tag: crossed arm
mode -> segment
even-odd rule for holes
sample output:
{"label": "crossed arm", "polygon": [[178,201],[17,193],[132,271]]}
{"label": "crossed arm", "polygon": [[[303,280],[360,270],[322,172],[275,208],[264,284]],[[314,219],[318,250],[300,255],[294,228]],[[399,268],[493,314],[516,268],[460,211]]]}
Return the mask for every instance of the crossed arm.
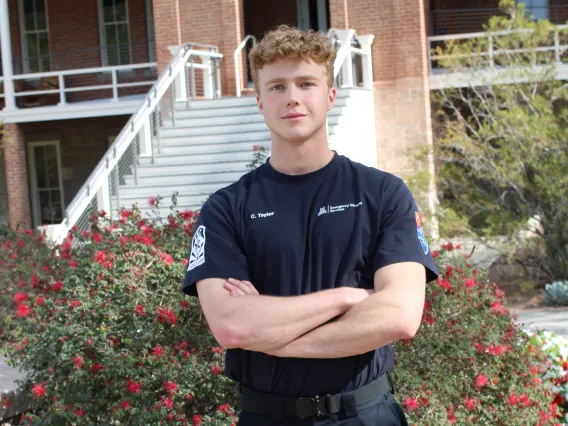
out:
{"label": "crossed arm", "polygon": [[400,339],[413,337],[419,327],[424,302],[425,284],[425,267],[412,261],[387,266],[375,272],[375,291],[344,287],[296,297],[274,297],[259,295],[251,283],[235,280],[209,279],[198,282],[197,287],[203,310],[211,330],[220,344],[228,348],[240,348],[282,357],[315,358],[339,358],[365,353]]}

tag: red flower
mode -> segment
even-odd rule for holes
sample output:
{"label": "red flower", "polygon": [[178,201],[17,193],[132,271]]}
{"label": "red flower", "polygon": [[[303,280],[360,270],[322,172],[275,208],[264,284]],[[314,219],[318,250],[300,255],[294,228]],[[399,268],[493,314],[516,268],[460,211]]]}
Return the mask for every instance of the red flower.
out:
{"label": "red flower", "polygon": [[156,345],[156,346],[152,348],[152,355],[159,357],[163,356],[164,352],[163,347],[159,344]]}
{"label": "red flower", "polygon": [[24,292],[19,292],[14,295],[14,299],[17,304],[19,304],[27,300],[27,294]]}
{"label": "red flower", "polygon": [[194,415],[193,419],[192,420],[192,426],[200,426],[202,422],[202,416],[200,415]]}
{"label": "red flower", "polygon": [[18,305],[16,315],[19,317],[25,317],[29,316],[32,312],[23,302],[22,304]]}
{"label": "red flower", "polygon": [[500,302],[502,301],[496,301],[498,302],[493,302],[491,306],[491,310],[493,313],[500,314],[505,314],[508,312],[504,305]]}
{"label": "red flower", "polygon": [[145,236],[142,240],[142,244],[147,245],[152,245],[153,243],[153,241],[151,237],[149,236]]}
{"label": "red flower", "polygon": [[165,382],[164,387],[167,393],[168,392],[170,394],[174,393],[177,389],[177,384],[174,382]]}
{"label": "red flower", "polygon": [[70,303],[69,311],[70,310],[72,310],[80,306],[81,306],[81,302],[75,300]]}
{"label": "red flower", "polygon": [[124,400],[119,404],[123,409],[127,409],[130,408],[130,405],[128,400]]}
{"label": "red flower", "polygon": [[39,306],[41,306],[45,301],[44,297],[42,296],[37,296],[35,300],[35,304]]}
{"label": "red flower", "polygon": [[33,387],[32,392],[36,397],[40,398],[44,398],[46,395],[46,391],[44,386],[39,384],[35,384]]}
{"label": "red flower", "polygon": [[453,287],[451,283],[445,278],[441,280],[439,280],[439,286],[443,289],[449,291],[453,289]]}
{"label": "red flower", "polygon": [[173,408],[173,399],[171,398],[167,398],[164,396],[162,396],[163,404],[165,407],[170,409]]}
{"label": "red flower", "polygon": [[488,383],[489,385],[489,379],[482,373],[480,373],[477,377],[475,383],[477,387],[482,387],[487,385]]}
{"label": "red flower", "polygon": [[180,303],[181,307],[186,309],[189,308],[189,304],[187,300],[183,299]]}
{"label": "red flower", "polygon": [[469,411],[472,411],[475,407],[475,402],[472,398],[466,397],[464,404],[465,408]]}
{"label": "red flower", "polygon": [[446,268],[445,276],[449,278],[452,276],[453,271],[453,267],[450,265],[449,264]]}
{"label": "red flower", "polygon": [[103,242],[103,236],[101,234],[97,233],[93,233],[91,236],[92,241],[99,244]]}
{"label": "red flower", "polygon": [[76,261],[75,260],[71,260],[69,263],[69,266],[72,268],[77,268],[78,265]]}
{"label": "red flower", "polygon": [[514,406],[518,405],[521,401],[521,399],[520,397],[515,395],[511,395],[507,400],[507,404],[510,405]]}
{"label": "red flower", "polygon": [[143,305],[137,304],[135,310],[136,308],[136,312],[140,315],[143,315],[144,313],[145,307]]}
{"label": "red flower", "polygon": [[82,417],[85,413],[81,408],[77,408],[75,412],[75,413],[77,416]]}
{"label": "red flower", "polygon": [[454,408],[452,407],[448,407],[446,411],[447,411],[447,417],[451,424],[453,424],[457,422],[457,419],[455,415]]}
{"label": "red flower", "polygon": [[409,396],[404,400],[403,404],[406,408],[407,410],[411,411],[419,408],[419,404],[418,403],[415,399],[410,396]]}
{"label": "red flower", "polygon": [[467,278],[465,281],[465,285],[467,289],[470,289],[476,286],[476,283],[474,278]]}
{"label": "red flower", "polygon": [[96,364],[94,364],[91,368],[91,372],[92,370],[93,374],[97,374],[100,370],[104,369],[104,366],[100,363]]}
{"label": "red flower", "polygon": [[433,258],[437,258],[439,255],[439,251],[435,250],[434,252],[433,250],[431,254]]}
{"label": "red flower", "polygon": [[221,373],[221,368],[219,366],[215,365],[212,367],[212,371],[214,375],[219,375],[217,374]]}
{"label": "red flower", "polygon": [[452,251],[453,249],[454,248],[452,243],[449,242],[445,244],[441,247],[445,250],[448,251]]}
{"label": "red flower", "polygon": [[78,356],[75,356],[73,359],[73,363],[74,363],[77,369],[79,369],[83,366],[84,362],[82,357]]}
{"label": "red flower", "polygon": [[63,282],[59,281],[58,281],[53,284],[52,283],[51,289],[53,292],[57,292],[61,290],[63,287]]}
{"label": "red flower", "polygon": [[152,207],[154,207],[156,203],[156,197],[151,196],[148,200],[149,205]]}
{"label": "red flower", "polygon": [[135,382],[131,379],[128,379],[127,381],[126,388],[127,392],[132,393],[140,394],[141,390],[141,382]]}
{"label": "red flower", "polygon": [[175,325],[177,321],[177,317],[174,312],[170,309],[166,308],[156,308],[156,312],[158,313],[158,321],[163,324],[165,323],[169,323],[171,325]]}

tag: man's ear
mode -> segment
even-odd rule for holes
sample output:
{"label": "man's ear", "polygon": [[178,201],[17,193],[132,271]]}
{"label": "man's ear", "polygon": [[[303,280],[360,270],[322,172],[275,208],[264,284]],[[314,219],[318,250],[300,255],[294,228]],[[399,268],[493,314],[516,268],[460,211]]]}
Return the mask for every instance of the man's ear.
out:
{"label": "man's ear", "polygon": [[263,114],[263,107],[261,99],[259,95],[257,93],[256,97],[257,103],[259,110],[260,113]]}
{"label": "man's ear", "polygon": [[330,111],[333,107],[334,106],[337,94],[337,90],[335,87],[331,87],[328,92],[328,111]]}

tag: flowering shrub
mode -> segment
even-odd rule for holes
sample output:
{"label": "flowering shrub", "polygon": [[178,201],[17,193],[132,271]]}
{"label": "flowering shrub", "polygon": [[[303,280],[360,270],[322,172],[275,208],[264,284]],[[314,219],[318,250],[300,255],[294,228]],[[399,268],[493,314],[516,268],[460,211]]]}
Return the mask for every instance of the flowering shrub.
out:
{"label": "flowering shrub", "polygon": [[530,333],[530,345],[541,347],[547,356],[547,369],[545,378],[549,383],[554,396],[554,401],[558,406],[560,410],[564,412],[564,424],[568,424],[568,339],[557,335],[551,332],[542,330],[534,333]]}
{"label": "flowering shrub", "polygon": [[[11,299],[16,318],[23,322],[21,329],[9,328],[5,350],[9,361],[30,374],[19,389],[30,396],[31,410],[23,419],[30,424],[122,424],[228,425],[236,422],[233,410],[228,403],[235,401],[235,388],[223,374],[223,349],[216,346],[196,301],[183,296],[181,290],[196,213],[190,212],[172,212],[165,223],[142,218],[138,209],[122,211],[119,220],[111,223],[104,212],[94,217],[91,231],[82,233],[74,231],[57,250],[47,248],[42,240],[13,233],[4,243],[2,263],[2,287],[15,292]],[[159,206],[159,199],[153,199],[154,206]]]}
{"label": "flowering shrub", "polygon": [[399,387],[397,396],[405,408],[411,424],[436,426],[456,424],[487,425],[559,425],[560,410],[549,387],[550,379],[546,374],[546,356],[537,341],[532,341],[514,322],[503,302],[503,292],[493,284],[488,284],[485,278],[468,264],[467,258],[456,245],[449,243],[439,252],[433,252],[441,275],[437,281],[428,285],[422,326],[414,339],[396,343],[398,362],[393,374]]}
{"label": "flowering shrub", "polygon": [[[196,300],[182,297],[181,290],[196,213],[174,211],[165,222],[141,218],[138,209],[122,211],[118,221],[111,223],[103,213],[94,217],[91,231],[83,234],[75,231],[58,249],[51,248],[30,233],[11,233],[2,243],[0,273],[4,300],[13,314],[5,329],[6,352],[11,363],[30,373],[20,389],[31,398],[31,411],[24,416],[24,424],[121,424],[226,425],[235,424],[236,386],[223,376],[224,350],[216,346]],[[404,404],[411,424],[433,426],[457,424],[504,425],[555,425],[561,410],[557,389],[562,383],[549,373],[546,353],[541,350],[544,341],[529,336],[516,326],[503,303],[501,292],[467,264],[467,260],[453,244],[447,244],[435,258],[443,277],[428,287],[422,328],[414,339],[397,343],[397,366],[394,371],[398,399]],[[158,208],[161,199],[152,197],[151,204]]]}

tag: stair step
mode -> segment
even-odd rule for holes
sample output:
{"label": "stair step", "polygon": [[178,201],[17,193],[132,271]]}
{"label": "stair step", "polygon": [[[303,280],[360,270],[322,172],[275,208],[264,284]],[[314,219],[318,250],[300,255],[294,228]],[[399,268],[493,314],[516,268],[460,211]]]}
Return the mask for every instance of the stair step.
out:
{"label": "stair step", "polygon": [[267,138],[263,140],[252,140],[228,142],[202,144],[200,145],[193,145],[165,146],[160,149],[160,155],[164,155],[169,156],[174,155],[183,156],[187,156],[199,154],[208,154],[227,153],[227,152],[248,150],[252,155],[254,145],[260,145],[266,148],[270,146],[270,139]]}
{"label": "stair step", "polygon": [[244,97],[225,97],[214,99],[206,99],[190,100],[189,103],[184,101],[177,101],[174,106],[179,109],[194,110],[211,109],[216,108],[235,107],[256,106],[257,104],[256,97],[250,96]]}
{"label": "stair step", "polygon": [[239,179],[244,174],[249,171],[245,166],[239,170],[225,171],[205,171],[200,173],[191,171],[186,171],[185,173],[178,175],[137,176],[137,186],[135,183],[134,175],[127,175],[123,177],[125,187],[152,186],[177,186],[182,187],[188,185],[206,183],[210,181],[212,177],[221,181],[234,181]]}
{"label": "stair step", "polygon": [[[187,210],[198,210],[213,192],[227,185],[223,185],[218,187],[210,193],[197,194],[193,195],[178,196],[176,210],[182,211]],[[137,204],[140,210],[149,213],[153,210],[149,203],[149,198],[156,195],[151,195],[147,197],[129,198],[121,198],[119,199],[121,207],[130,209],[133,205]],[[161,211],[165,211],[165,218],[170,212],[170,207],[172,204],[172,197],[173,193],[164,194],[159,207]],[[113,206],[117,206],[117,199],[113,198]]]}
{"label": "stair step", "polygon": [[243,173],[221,174],[214,173],[202,174],[199,178],[195,178],[190,182],[140,185],[136,186],[120,186],[119,197],[121,200],[131,198],[147,197],[161,195],[165,197],[170,197],[176,191],[182,194],[194,194],[211,193],[217,190],[221,186],[227,186],[236,181],[243,175],[249,171],[244,171]]}
{"label": "stair step", "polygon": [[241,133],[263,131],[268,131],[269,129],[264,121],[260,121],[255,123],[251,123],[211,126],[189,127],[182,127],[180,123],[176,122],[176,127],[162,128],[160,131],[160,136],[165,138],[172,137],[187,136],[191,137],[198,136],[227,135],[231,135]]}
{"label": "stair step", "polygon": [[[154,156],[154,164],[150,157],[141,157],[139,163],[141,167],[164,167],[168,168],[172,166],[180,166],[193,167],[202,164],[208,164],[217,162],[221,163],[231,161],[252,161],[254,152],[252,147],[240,148],[229,151],[229,148],[234,148],[227,144],[227,151],[223,152],[209,153],[197,153],[190,155],[178,155],[180,154],[166,155],[162,154]],[[267,149],[266,153],[267,155],[270,143],[267,145],[263,144]]]}
{"label": "stair step", "polygon": [[149,178],[158,179],[167,176],[181,176],[187,174],[221,172],[239,172],[244,170],[248,170],[247,167],[251,162],[253,158],[251,153],[250,158],[246,161],[221,161],[203,162],[196,164],[191,164],[173,165],[169,164],[163,165],[140,165],[137,169],[137,179],[143,179]]}
{"label": "stair step", "polygon": [[244,132],[233,134],[206,135],[192,136],[176,136],[164,137],[160,131],[160,147],[169,147],[184,146],[197,145],[199,146],[207,144],[224,143],[230,143],[246,141],[257,141],[270,140],[270,131],[266,130],[267,131]]}

